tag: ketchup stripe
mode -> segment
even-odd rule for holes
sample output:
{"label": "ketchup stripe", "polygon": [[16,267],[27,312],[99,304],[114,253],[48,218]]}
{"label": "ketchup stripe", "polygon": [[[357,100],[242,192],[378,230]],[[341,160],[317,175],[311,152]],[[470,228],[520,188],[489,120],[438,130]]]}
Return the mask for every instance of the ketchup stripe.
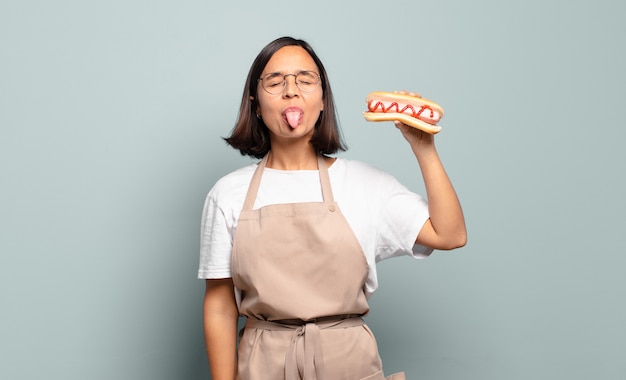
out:
{"label": "ketchup stripe", "polygon": [[425,110],[430,110],[430,119],[434,118],[434,112],[432,108],[426,105],[422,105],[419,111],[416,112],[414,107],[410,104],[406,105],[400,111],[400,105],[396,102],[392,102],[389,107],[385,108],[384,103],[380,101],[376,101],[375,106],[371,106],[374,101],[370,101],[368,104],[368,108],[370,112],[376,112],[379,108],[384,113],[392,112],[399,113],[403,113],[407,110],[410,110],[413,117],[420,117]]}

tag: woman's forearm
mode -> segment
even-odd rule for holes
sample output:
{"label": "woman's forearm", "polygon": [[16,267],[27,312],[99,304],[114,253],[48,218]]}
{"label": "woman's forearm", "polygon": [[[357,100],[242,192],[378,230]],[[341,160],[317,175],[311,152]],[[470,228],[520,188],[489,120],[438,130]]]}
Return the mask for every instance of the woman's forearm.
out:
{"label": "woman's forearm", "polygon": [[467,237],[463,213],[459,200],[451,182],[442,164],[434,145],[417,147],[413,149],[420,166],[425,185],[429,208],[430,220],[429,222],[432,226],[432,234],[428,238],[433,241],[429,244],[438,249],[453,249],[465,245]]}
{"label": "woman's forearm", "polygon": [[208,358],[212,379],[217,380],[232,380],[235,378],[236,360],[236,343],[238,314],[233,292],[232,279],[223,279],[221,280],[207,280],[207,285],[203,307],[204,334]]}

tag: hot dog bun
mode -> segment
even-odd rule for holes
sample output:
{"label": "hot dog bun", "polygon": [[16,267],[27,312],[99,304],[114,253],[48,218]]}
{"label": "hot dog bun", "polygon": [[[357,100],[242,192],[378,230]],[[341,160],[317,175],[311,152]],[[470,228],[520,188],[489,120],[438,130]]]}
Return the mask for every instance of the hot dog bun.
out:
{"label": "hot dog bun", "polygon": [[398,120],[405,124],[431,134],[435,134],[441,131],[441,127],[436,125],[443,116],[444,112],[441,106],[431,100],[407,94],[388,92],[371,92],[366,98],[368,111],[364,112],[364,116],[367,121],[377,122],[380,121],[393,121]]}

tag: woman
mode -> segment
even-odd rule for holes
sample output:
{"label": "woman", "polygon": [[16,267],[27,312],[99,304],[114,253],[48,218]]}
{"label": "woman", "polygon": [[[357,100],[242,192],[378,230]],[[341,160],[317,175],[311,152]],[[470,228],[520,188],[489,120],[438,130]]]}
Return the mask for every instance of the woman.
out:
{"label": "woman", "polygon": [[[460,204],[436,152],[432,136],[402,124],[396,124],[413,151],[421,169],[429,202],[409,191],[389,175],[366,164],[327,156],[344,149],[337,124],[332,93],[325,69],[312,48],[305,41],[284,37],[271,42],[259,53],[249,72],[237,122],[227,142],[243,154],[262,159],[260,163],[242,168],[220,179],[207,196],[203,217],[199,278],[207,279],[204,306],[205,340],[213,379],[333,379],[384,379],[375,339],[361,318],[369,311],[367,298],[377,288],[375,263],[385,258],[407,254],[428,255],[434,249],[451,249],[465,245],[466,233]],[[237,348],[237,323],[239,314],[248,317]]]}

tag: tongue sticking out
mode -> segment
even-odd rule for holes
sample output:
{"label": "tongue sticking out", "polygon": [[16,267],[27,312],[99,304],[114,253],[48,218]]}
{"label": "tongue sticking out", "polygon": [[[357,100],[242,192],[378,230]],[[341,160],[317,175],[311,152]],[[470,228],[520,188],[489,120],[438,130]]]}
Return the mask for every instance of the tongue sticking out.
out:
{"label": "tongue sticking out", "polygon": [[300,112],[295,111],[291,111],[285,113],[286,118],[291,128],[296,128],[298,125],[300,121],[302,113]]}

